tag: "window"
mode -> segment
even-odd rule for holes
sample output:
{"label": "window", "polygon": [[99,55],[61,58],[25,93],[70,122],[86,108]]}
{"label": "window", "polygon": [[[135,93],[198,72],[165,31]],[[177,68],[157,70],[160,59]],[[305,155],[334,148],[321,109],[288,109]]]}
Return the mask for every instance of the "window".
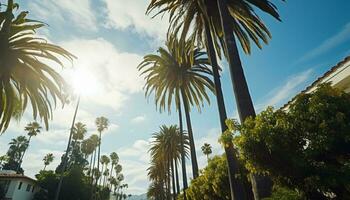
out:
{"label": "window", "polygon": [[20,182],[18,188],[18,190],[20,190],[22,186],[22,182]]}
{"label": "window", "polygon": [[32,194],[34,192],[35,186],[33,186],[32,189]]}
{"label": "window", "polygon": [[9,180],[0,180],[0,186],[3,186],[4,188],[5,195],[7,193],[9,186],[11,183],[11,181]]}
{"label": "window", "polygon": [[28,183],[26,190],[28,193],[30,191],[31,187],[30,183],[29,185]]}

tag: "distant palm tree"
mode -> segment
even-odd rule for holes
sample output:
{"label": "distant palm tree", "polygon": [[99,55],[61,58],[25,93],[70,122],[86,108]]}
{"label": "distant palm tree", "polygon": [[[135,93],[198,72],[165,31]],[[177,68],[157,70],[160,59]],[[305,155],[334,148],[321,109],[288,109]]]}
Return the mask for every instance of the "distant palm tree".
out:
{"label": "distant palm tree", "polygon": [[155,101],[160,111],[164,110],[166,107],[170,112],[171,103],[174,97],[176,104],[179,108],[181,100],[184,107],[190,143],[190,148],[192,164],[192,169],[194,178],[198,177],[198,164],[196,155],[195,146],[190,115],[190,106],[196,106],[200,111],[204,101],[210,102],[206,89],[214,91],[214,84],[211,80],[212,73],[209,67],[209,61],[206,56],[206,52],[202,52],[200,48],[193,47],[193,43],[189,41],[184,44],[180,43],[175,36],[169,34],[166,44],[166,49],[161,47],[158,49],[159,55],[151,54],[145,56],[143,61],[138,68],[145,76],[146,83],[145,88],[145,93],[149,96],[153,91],[155,94]]}
{"label": "distant palm tree", "polygon": [[44,122],[47,129],[48,127],[48,122],[52,115],[52,108],[58,99],[63,105],[66,101],[65,89],[67,85],[61,75],[52,68],[49,63],[55,63],[64,66],[60,59],[62,57],[71,61],[74,57],[71,53],[56,45],[51,44],[46,40],[35,35],[39,29],[45,26],[44,23],[27,18],[28,12],[22,11],[16,18],[13,14],[13,10],[15,6],[13,0],[8,0],[6,11],[0,13],[0,66],[1,70],[0,75],[0,132],[5,131],[9,125],[12,116],[19,117],[26,109],[30,102],[34,118],[40,117]]}
{"label": "distant palm tree", "polygon": [[28,148],[32,137],[35,136],[40,133],[42,128],[39,124],[40,123],[34,122],[32,122],[28,124],[27,125],[24,130],[27,131],[27,135],[29,136],[28,142],[28,146],[23,153],[18,166],[17,171],[20,168],[26,151]]}
{"label": "distant palm tree", "polygon": [[[252,41],[261,49],[261,41],[267,43],[271,35],[269,31],[254,9],[256,8],[272,16],[278,20],[280,19],[275,6],[268,0],[261,1],[241,0],[191,0],[187,1],[177,0],[153,0],[150,4],[147,10],[147,14],[154,10],[158,10],[158,15],[167,12],[173,13],[170,15],[171,27],[168,31],[178,33],[182,29],[181,38],[182,41],[191,31],[191,38],[206,46],[209,57],[213,68],[217,97],[217,101],[219,109],[222,132],[226,131],[225,121],[227,117],[222,93],[218,62],[216,56],[221,57],[221,47],[228,61],[238,109],[241,121],[243,121],[250,116],[254,117],[255,113],[244,74],[239,55],[237,44],[235,40],[235,35],[240,42],[244,52],[249,54],[251,50],[250,42]],[[234,153],[232,144],[228,144],[229,148],[225,148],[230,171],[229,175],[231,187],[231,196],[244,194],[242,190],[242,186],[234,178],[237,168],[237,164],[233,155]],[[263,180],[262,184],[258,183],[252,185],[257,185],[257,189],[253,187],[255,198],[258,199],[265,197],[269,194],[269,189],[266,190],[269,180]],[[238,196],[235,198],[243,198],[243,196]]]}
{"label": "distant palm tree", "polygon": [[[181,143],[182,135],[180,132],[178,126],[174,125],[168,127],[164,125],[160,127],[160,131],[152,135],[153,141],[149,150],[152,159],[151,161],[151,165],[148,169],[148,175],[151,180],[155,182],[161,182],[166,190],[166,198],[170,198],[172,195],[175,200],[176,196],[176,182],[179,183],[178,177],[175,178],[175,173],[174,165],[174,161],[179,160],[181,156],[182,152],[182,142]],[[189,140],[187,136],[183,142],[185,145],[185,154],[187,154],[189,149]],[[170,194],[170,181],[172,178],[173,195]]]}
{"label": "distant palm tree", "polygon": [[112,152],[110,155],[111,163],[110,175],[110,179],[112,178],[113,174],[113,169],[116,164],[118,164],[119,160],[119,157],[117,153],[116,152]]}
{"label": "distant palm tree", "polygon": [[45,171],[45,170],[48,164],[49,165],[52,161],[53,163],[54,157],[52,153],[48,153],[50,154],[45,155],[44,159],[43,157],[44,165],[43,171]]}
{"label": "distant palm tree", "polygon": [[[97,127],[97,131],[99,132],[99,136],[98,153],[97,168],[99,171],[100,167],[99,169],[100,159],[100,154],[101,142],[102,132],[108,128],[109,123],[107,118],[103,117],[100,117],[96,118],[96,119],[95,123]],[[97,181],[96,184],[97,186]]]}
{"label": "distant palm tree", "polygon": [[75,145],[77,142],[77,140],[83,140],[85,135],[87,132],[87,130],[86,125],[80,122],[78,122],[74,125],[72,138],[74,142]]}
{"label": "distant palm tree", "polygon": [[15,168],[11,168],[11,170],[16,170],[18,173],[20,168],[18,167],[20,164],[20,160],[22,157],[23,152],[28,148],[28,139],[24,136],[19,136],[16,138],[12,139],[10,143],[9,144],[9,149],[7,153],[7,155],[9,159],[9,163],[12,163],[16,166],[10,166]]}
{"label": "distant palm tree", "polygon": [[[107,167],[110,162],[110,160],[108,156],[106,155],[102,155],[101,158],[100,162],[102,166],[102,170],[101,170],[103,173],[104,178],[106,178],[105,173]],[[100,186],[102,181],[104,184],[104,180],[103,182],[101,177],[100,182]]]}
{"label": "distant palm tree", "polygon": [[210,144],[206,143],[204,143],[204,144],[201,148],[202,151],[205,156],[206,154],[207,160],[209,163],[209,156],[212,152],[212,148]]}

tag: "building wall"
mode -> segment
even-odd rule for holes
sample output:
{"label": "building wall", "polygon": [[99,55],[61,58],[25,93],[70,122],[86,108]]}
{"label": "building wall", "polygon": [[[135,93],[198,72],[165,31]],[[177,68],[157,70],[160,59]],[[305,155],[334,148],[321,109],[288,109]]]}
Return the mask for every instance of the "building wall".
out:
{"label": "building wall", "polygon": [[[35,182],[31,181],[32,180],[25,179],[19,178],[21,179],[11,179],[11,182],[9,186],[8,191],[6,194],[6,198],[16,200],[32,200],[33,197],[36,192],[38,192],[39,189],[36,185],[35,187]],[[29,191],[27,191],[27,187],[29,183],[31,186]],[[22,181],[22,185],[20,189],[18,189],[19,186]],[[33,192],[33,188],[34,186],[34,190]]]}

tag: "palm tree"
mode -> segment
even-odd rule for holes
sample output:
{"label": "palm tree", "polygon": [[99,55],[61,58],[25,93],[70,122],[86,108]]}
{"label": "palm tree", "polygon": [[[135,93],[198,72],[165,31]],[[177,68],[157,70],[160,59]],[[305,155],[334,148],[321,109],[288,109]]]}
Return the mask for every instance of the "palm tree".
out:
{"label": "palm tree", "polygon": [[[97,166],[98,171],[100,168],[99,169],[100,160],[100,156],[101,140],[102,132],[108,128],[108,123],[109,125],[108,119],[104,117],[98,117],[95,122],[95,123],[97,127],[97,131],[99,132],[99,140],[98,149]],[[97,179],[95,184],[95,188],[97,185],[97,180],[99,179]]]}
{"label": "palm tree", "polygon": [[86,125],[80,122],[78,122],[74,124],[72,139],[73,139],[75,146],[77,142],[77,140],[83,140],[85,135],[87,132],[87,130]]}
{"label": "palm tree", "polygon": [[[238,109],[241,121],[243,121],[250,116],[254,117],[255,113],[241,64],[235,39],[236,35],[240,43],[246,53],[250,53],[250,42],[251,40],[261,49],[261,40],[266,44],[271,36],[267,28],[254,11],[254,7],[257,8],[279,20],[280,19],[275,6],[268,0],[261,1],[241,0],[219,0],[215,1],[209,0],[191,0],[187,1],[177,0],[155,0],[150,3],[147,14],[156,9],[161,10],[157,14],[165,12],[172,12],[170,19],[172,23],[169,30],[176,33],[182,30],[181,37],[183,41],[189,31],[192,30],[192,39],[206,46],[211,63],[213,67],[214,79],[217,96],[217,101],[219,109],[222,132],[225,132],[227,128],[225,121],[227,117],[222,92],[219,71],[219,67],[216,59],[216,55],[221,56],[220,45],[224,50],[224,54],[228,59],[230,67],[230,71]],[[231,186],[231,197],[233,198],[233,191],[236,190],[236,195],[244,193],[238,188],[233,185],[239,186],[234,179],[234,173],[237,168],[234,155],[229,155],[234,153],[232,144],[228,144],[228,148],[225,148],[230,172],[229,175]],[[262,185],[259,183],[253,184],[255,190],[254,194],[257,199],[268,196],[269,190],[264,190],[264,182],[270,182],[265,180]],[[192,24],[193,29],[189,29]],[[257,191],[259,189],[260,197]]]}
{"label": "palm tree", "polygon": [[43,170],[44,172],[48,164],[49,165],[52,161],[53,163],[54,157],[52,153],[48,153],[43,159],[44,163],[44,167]]}
{"label": "palm tree", "polygon": [[[27,131],[27,135],[29,136],[28,143],[28,148],[32,137],[35,136],[40,133],[40,132],[42,128],[39,124],[40,123],[34,122],[32,122],[28,124],[27,125],[24,130]],[[20,168],[23,160],[23,158],[27,149],[25,149],[25,151],[23,153],[18,166],[17,171]]]}
{"label": "palm tree", "polygon": [[[173,193],[173,198],[176,198],[176,182],[180,182],[179,181],[177,176],[175,181],[175,176],[174,161],[180,160],[182,152],[182,142],[181,143],[182,135],[178,127],[174,125],[168,127],[164,125],[160,127],[160,131],[152,135],[153,140],[150,150],[152,160],[151,167],[147,170],[149,171],[148,175],[151,180],[157,182],[162,182],[167,190],[167,196],[170,197],[170,179],[172,179]],[[185,145],[185,152],[187,155],[187,151],[189,148],[189,140],[186,136],[183,142]]]}
{"label": "palm tree", "polygon": [[[106,155],[102,155],[101,158],[100,162],[102,166],[102,170],[101,170],[103,173],[105,179],[105,172],[107,167],[110,162],[110,160],[108,156]],[[100,179],[100,183],[101,185],[102,178]]]}
{"label": "palm tree", "polygon": [[209,156],[212,152],[212,148],[210,144],[206,143],[204,143],[204,144],[201,148],[202,151],[205,156],[206,154],[207,160],[209,163]]}
{"label": "palm tree", "polygon": [[166,105],[170,113],[171,103],[174,97],[177,106],[182,96],[182,101],[184,108],[190,142],[191,157],[192,163],[192,167],[194,178],[198,177],[198,166],[192,129],[190,114],[190,106],[196,106],[200,112],[204,101],[210,102],[206,89],[213,91],[214,89],[214,83],[207,77],[213,75],[209,67],[209,61],[206,57],[206,52],[201,52],[200,48],[193,48],[193,44],[190,40],[184,44],[180,43],[174,35],[168,35],[168,39],[166,43],[167,49],[161,47],[158,51],[160,55],[149,54],[145,56],[143,61],[139,66],[139,70],[142,71],[142,74],[146,74],[146,81],[145,92],[148,97],[154,90],[156,103],[159,107],[160,111],[164,110]]}
{"label": "palm tree", "polygon": [[11,170],[16,170],[16,172],[19,172],[20,168],[21,167],[17,167],[20,165],[20,159],[22,158],[22,154],[28,147],[28,139],[24,136],[19,136],[16,138],[12,139],[10,143],[8,144],[10,145],[7,155],[9,159],[9,163],[11,163]]}
{"label": "palm tree", "polygon": [[13,14],[13,10],[18,4],[14,5],[13,0],[8,0],[6,11],[0,12],[0,46],[0,66],[1,70],[0,75],[0,131],[4,132],[9,125],[12,116],[18,116],[18,112],[23,113],[30,102],[34,118],[40,117],[44,122],[47,129],[48,127],[48,122],[52,115],[52,108],[58,99],[63,105],[66,100],[65,90],[66,84],[63,78],[47,63],[56,63],[64,67],[59,57],[63,57],[71,61],[74,57],[71,53],[56,45],[51,44],[44,39],[35,35],[39,29],[45,26],[43,22],[27,19],[28,12],[23,11],[16,18]]}
{"label": "palm tree", "polygon": [[110,175],[110,179],[112,178],[113,174],[113,169],[116,164],[118,164],[119,160],[119,157],[117,153],[116,152],[112,152],[110,155],[111,164]]}

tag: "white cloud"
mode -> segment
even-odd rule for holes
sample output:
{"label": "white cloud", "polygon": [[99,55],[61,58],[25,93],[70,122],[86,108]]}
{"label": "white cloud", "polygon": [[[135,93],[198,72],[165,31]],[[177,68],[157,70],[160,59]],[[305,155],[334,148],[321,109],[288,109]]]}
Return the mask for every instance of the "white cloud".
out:
{"label": "white cloud", "polygon": [[128,193],[137,194],[145,193],[149,183],[147,175],[147,169],[149,166],[150,156],[148,152],[150,145],[150,140],[136,140],[131,147],[126,147],[118,149],[118,154],[120,158],[120,161],[123,167],[123,172],[125,179],[129,185],[129,188],[127,189]]}
{"label": "white cloud", "polygon": [[133,123],[140,123],[145,121],[146,120],[146,116],[144,115],[139,115],[141,116],[137,116],[131,120]]}
{"label": "white cloud", "polygon": [[314,58],[323,54],[327,52],[350,39],[350,22],[349,22],[338,32],[336,34],[324,41],[318,46],[312,50],[307,53],[296,62],[298,64]]}
{"label": "white cloud", "polygon": [[[91,40],[77,39],[67,42],[62,43],[61,45],[78,57],[78,59],[74,61],[74,69],[69,69],[62,73],[67,74],[71,74],[73,70],[79,70],[88,72],[93,75],[93,80],[88,79],[81,83],[83,86],[90,81],[97,85],[96,88],[95,94],[82,97],[82,101],[88,102],[91,105],[105,106],[105,107],[110,108],[116,111],[120,109],[120,108],[130,95],[142,91],[143,79],[138,76],[139,74],[137,67],[143,58],[136,54],[118,52],[118,51],[111,43],[101,38]],[[86,91],[92,88],[86,87]]]}
{"label": "white cloud", "polygon": [[29,7],[33,14],[40,19],[53,19],[60,23],[70,22],[75,25],[86,30],[97,30],[97,21],[93,12],[93,8],[92,8],[90,0],[58,0],[60,1],[54,0],[34,0],[29,3]]}
{"label": "white cloud", "polygon": [[291,99],[294,95],[296,95],[301,86],[309,79],[313,72],[313,71],[314,70],[310,69],[289,77],[285,83],[281,86],[272,90],[272,91],[264,98],[268,100],[265,100],[261,103],[257,104],[256,109],[258,111],[260,111],[268,106],[272,106],[277,107]]}
{"label": "white cloud", "polygon": [[104,0],[107,6],[107,13],[108,17],[107,22],[107,26],[110,27],[123,30],[130,28],[135,31],[139,34],[146,35],[156,39],[156,40],[161,41],[165,39],[168,26],[168,18],[166,14],[162,19],[161,16],[152,19],[151,16],[146,16],[145,14],[149,1],[141,0],[127,0],[129,1],[121,0]]}

